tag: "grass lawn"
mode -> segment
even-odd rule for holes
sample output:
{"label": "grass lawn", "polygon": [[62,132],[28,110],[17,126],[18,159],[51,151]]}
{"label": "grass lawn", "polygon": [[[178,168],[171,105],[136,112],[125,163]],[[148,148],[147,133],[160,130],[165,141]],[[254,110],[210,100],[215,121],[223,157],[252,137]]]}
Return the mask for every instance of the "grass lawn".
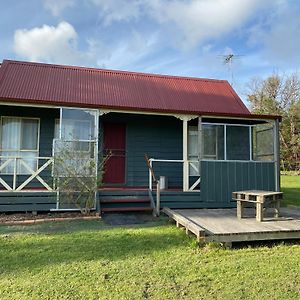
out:
{"label": "grass lawn", "polygon": [[284,194],[284,204],[287,205],[291,205],[300,206],[300,176],[290,176],[284,175],[286,176],[281,176],[281,187]]}
{"label": "grass lawn", "polygon": [[142,226],[120,227],[105,226],[102,221],[77,221],[26,226],[0,226],[0,299],[166,299],[300,299],[300,243],[227,250],[214,247],[197,248],[194,238],[188,238],[185,233],[163,219],[159,222]]}

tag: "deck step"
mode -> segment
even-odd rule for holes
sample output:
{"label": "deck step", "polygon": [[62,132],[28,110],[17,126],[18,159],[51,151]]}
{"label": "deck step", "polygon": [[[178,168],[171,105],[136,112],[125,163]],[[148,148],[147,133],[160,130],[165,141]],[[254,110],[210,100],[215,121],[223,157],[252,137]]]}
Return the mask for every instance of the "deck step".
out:
{"label": "deck step", "polygon": [[148,198],[108,198],[104,199],[100,199],[100,203],[148,203],[146,202],[150,203],[150,199]]}
{"label": "deck step", "polygon": [[114,207],[112,208],[102,208],[101,211],[104,212],[122,212],[139,211],[152,211],[152,208],[150,207]]}
{"label": "deck step", "polygon": [[112,212],[147,212],[152,211],[151,205],[151,201],[147,191],[107,191],[104,193],[101,192],[99,196],[100,204],[100,208],[101,212],[105,213]]}

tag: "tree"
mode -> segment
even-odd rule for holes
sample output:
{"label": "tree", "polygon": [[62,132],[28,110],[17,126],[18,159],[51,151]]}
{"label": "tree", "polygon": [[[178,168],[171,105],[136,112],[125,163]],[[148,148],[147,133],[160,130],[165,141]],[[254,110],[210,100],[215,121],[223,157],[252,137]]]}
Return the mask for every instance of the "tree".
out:
{"label": "tree", "polygon": [[284,163],[283,167],[289,170],[294,170],[299,167],[300,155],[300,79],[299,74],[295,73],[287,76],[281,76],[277,74],[273,74],[264,80],[260,79],[253,79],[248,86],[249,91],[247,97],[251,105],[251,109],[254,113],[282,115],[282,120],[280,127],[281,158]]}

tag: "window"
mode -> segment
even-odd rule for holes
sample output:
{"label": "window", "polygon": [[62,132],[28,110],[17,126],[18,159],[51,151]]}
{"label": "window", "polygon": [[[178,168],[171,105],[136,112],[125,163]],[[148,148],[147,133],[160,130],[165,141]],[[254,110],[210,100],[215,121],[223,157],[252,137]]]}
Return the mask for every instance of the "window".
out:
{"label": "window", "polygon": [[[17,160],[17,174],[28,174],[32,173],[21,163],[21,159],[26,165],[33,170],[37,170],[37,163],[39,139],[39,119],[30,118],[10,117],[1,117],[1,140],[0,155],[2,156],[1,161],[3,163],[8,159],[3,157],[9,157],[11,158],[16,157],[21,158]],[[14,165],[11,161],[4,169],[2,169],[1,173],[8,174],[13,174],[14,170]]]}
{"label": "window", "polygon": [[60,123],[60,119],[55,119],[54,135],[54,139],[59,139],[59,133]]}
{"label": "window", "polygon": [[[77,140],[90,140],[91,138],[91,130],[92,130],[90,122],[86,120],[73,120],[67,119],[69,120],[64,120],[62,128],[62,139],[70,141]],[[57,140],[59,137],[60,120],[59,119],[55,119],[55,132],[54,136]]]}
{"label": "window", "polygon": [[97,157],[97,150],[96,148],[97,144],[96,137],[98,133],[97,127],[98,117],[98,111],[68,108],[61,108],[60,113],[60,119],[55,119],[53,151],[54,161],[54,175],[61,177],[88,176],[92,174],[97,163],[96,159]]}
{"label": "window", "polygon": [[274,135],[273,126],[269,124],[260,124],[262,125],[257,125],[254,127],[252,132],[253,136],[253,159],[257,161],[273,161],[274,159]]}
{"label": "window", "polygon": [[[203,123],[202,126],[201,154],[203,160],[217,160],[248,161],[252,160],[261,161],[274,161],[274,130],[273,125],[269,123],[254,125],[232,124],[223,124]],[[198,161],[198,133],[197,126],[189,126],[188,145],[188,153],[190,161]],[[192,169],[190,167],[190,174],[194,174]]]}
{"label": "window", "polygon": [[197,176],[199,175],[199,171],[198,152],[198,131],[197,126],[189,126],[188,135],[188,160],[190,161],[189,166],[189,175],[192,176]]}
{"label": "window", "polygon": [[[75,151],[90,151],[90,144],[89,140],[91,139],[91,122],[87,120],[74,120],[68,119],[63,121],[61,134],[62,136],[62,140],[69,142],[68,145]],[[54,138],[59,140],[59,135],[60,121],[59,119],[55,119],[55,123]]]}
{"label": "window", "polygon": [[249,127],[247,126],[235,126],[227,125],[226,128],[226,146],[227,160],[250,160],[250,148]]}
{"label": "window", "polygon": [[202,127],[202,155],[203,159],[212,160],[223,160],[224,158],[224,126],[222,125],[216,125],[204,124]]}

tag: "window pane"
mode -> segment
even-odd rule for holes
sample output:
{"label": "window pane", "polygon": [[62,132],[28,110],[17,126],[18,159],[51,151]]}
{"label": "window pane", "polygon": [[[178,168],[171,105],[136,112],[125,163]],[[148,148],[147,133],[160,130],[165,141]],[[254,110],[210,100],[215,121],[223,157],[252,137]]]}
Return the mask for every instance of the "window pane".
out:
{"label": "window pane", "polygon": [[[18,157],[20,153],[12,151],[7,152],[3,151],[1,152],[1,156],[3,156],[0,163],[1,165],[5,163],[5,162],[11,158]],[[10,161],[5,168],[2,169],[0,173],[5,174],[13,174],[14,170],[14,163],[15,163],[14,159]],[[4,157],[7,157],[7,159],[5,158]]]}
{"label": "window pane", "polygon": [[[37,169],[37,153],[35,152],[25,151],[27,152],[21,152],[22,161],[31,169],[34,171],[38,170]],[[31,174],[31,170],[30,172],[21,162],[21,160],[18,160],[17,170],[18,174]]]}
{"label": "window pane", "polygon": [[55,119],[55,124],[54,133],[54,137],[55,139],[59,139],[59,135],[60,121],[59,119]]}
{"label": "window pane", "polygon": [[32,119],[22,119],[21,134],[21,146],[20,150],[37,150],[38,148],[38,124],[39,124],[38,120]]}
{"label": "window pane", "polygon": [[224,158],[224,126],[222,125],[208,125],[206,124],[202,126],[202,139],[203,149],[202,147],[203,152],[202,154],[204,159],[219,160],[223,160]]}
{"label": "window pane", "polygon": [[189,127],[188,144],[188,152],[189,158],[193,157],[194,158],[198,158],[198,134],[197,127]]}
{"label": "window pane", "polygon": [[199,168],[198,155],[199,151],[198,146],[198,130],[197,126],[189,126],[188,137],[188,149],[189,169],[189,176],[199,176]]}
{"label": "window pane", "polygon": [[62,111],[62,139],[67,140],[91,140],[95,139],[96,132],[95,131],[96,112],[91,110],[73,109],[68,109],[64,108]]}
{"label": "window pane", "polygon": [[[29,174],[32,173],[20,164],[23,159],[31,169],[36,170],[37,168],[37,161],[36,157],[38,156],[37,147],[38,149],[38,133],[39,121],[35,119],[24,119],[17,117],[2,117],[2,131],[0,155],[8,157],[17,158],[17,162],[16,167],[17,174]],[[14,170],[15,160],[12,160],[0,173],[9,174],[13,174]],[[3,164],[8,159],[3,158],[1,161]]]}
{"label": "window pane", "polygon": [[2,132],[1,149],[4,150],[19,150],[20,147],[20,143],[19,139],[20,135],[20,123],[18,118],[8,117],[3,117],[2,120]]}
{"label": "window pane", "polygon": [[263,124],[265,125],[257,125],[253,130],[253,159],[259,161],[270,161],[274,160],[274,134],[272,125],[268,124]]}
{"label": "window pane", "polygon": [[226,145],[227,151],[227,159],[230,160],[250,160],[250,152],[249,131],[249,127],[243,126],[227,126],[226,132],[227,134],[227,141]]}

